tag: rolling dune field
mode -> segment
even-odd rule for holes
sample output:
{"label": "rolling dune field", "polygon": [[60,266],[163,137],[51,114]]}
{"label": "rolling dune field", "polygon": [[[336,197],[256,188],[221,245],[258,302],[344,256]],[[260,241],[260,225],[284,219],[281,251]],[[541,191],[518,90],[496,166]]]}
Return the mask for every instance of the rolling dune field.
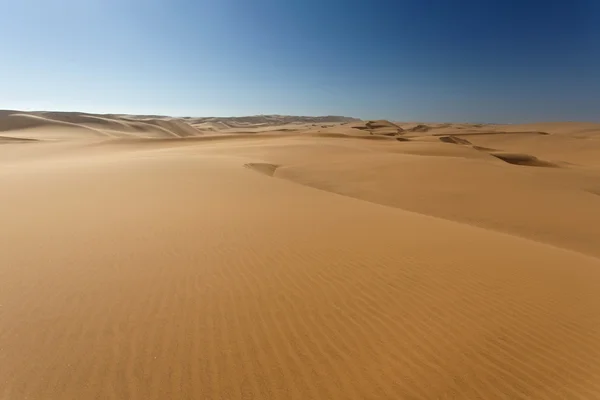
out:
{"label": "rolling dune field", "polygon": [[262,116],[234,118],[186,118],[46,112],[0,111],[0,399],[300,399],[600,399],[600,123],[552,123],[509,125],[368,121],[339,117]]}

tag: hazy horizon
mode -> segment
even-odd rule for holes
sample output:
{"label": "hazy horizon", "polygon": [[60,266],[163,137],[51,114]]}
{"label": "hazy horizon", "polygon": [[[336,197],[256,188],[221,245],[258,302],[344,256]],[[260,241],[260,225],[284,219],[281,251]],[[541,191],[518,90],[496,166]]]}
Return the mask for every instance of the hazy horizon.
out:
{"label": "hazy horizon", "polygon": [[217,2],[116,0],[79,2],[72,0],[54,4],[35,0],[7,3],[0,18],[1,50],[6,59],[0,66],[0,109],[181,116],[312,115],[337,115],[368,119],[415,121],[517,123],[544,121],[600,121],[600,48],[600,8],[598,2],[583,0],[567,3],[557,1],[491,2],[484,4],[473,0],[421,2],[415,0],[399,2],[297,1],[282,3],[271,0],[259,0],[249,5],[239,0]]}
{"label": "hazy horizon", "polygon": [[[104,112],[94,112],[82,110],[52,110],[30,109],[32,110],[20,109],[0,109],[0,111],[10,111],[32,113],[68,113],[98,115],[116,115],[146,117],[167,117],[187,119],[205,118],[226,119],[263,116],[298,117],[302,118],[305,117],[313,118],[326,117],[338,117],[351,118],[364,121],[381,119],[396,122],[413,123],[466,123],[481,124],[500,125],[504,124],[511,125],[519,125],[519,122],[508,122],[468,120],[458,121],[460,120],[399,120],[391,118],[363,118],[353,115],[314,114],[312,115],[288,114],[267,114],[263,113],[259,114],[220,115],[173,115],[165,114],[143,113]],[[523,122],[522,124],[549,123],[564,122],[588,122],[592,123],[597,122],[592,120],[587,121],[583,120],[576,121],[547,119],[542,121]]]}

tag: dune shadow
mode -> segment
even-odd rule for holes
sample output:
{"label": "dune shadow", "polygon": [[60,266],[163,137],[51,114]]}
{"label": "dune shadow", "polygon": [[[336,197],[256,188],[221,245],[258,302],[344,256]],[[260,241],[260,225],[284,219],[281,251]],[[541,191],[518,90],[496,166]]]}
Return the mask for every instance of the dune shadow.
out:
{"label": "dune shadow", "polygon": [[554,163],[538,159],[537,157],[528,154],[510,153],[494,152],[490,152],[489,154],[507,163],[515,165],[527,166],[542,167],[559,168],[560,166]]}
{"label": "dune shadow", "polygon": [[267,163],[246,163],[248,164],[244,164],[244,167],[248,168],[256,172],[272,177],[279,166],[279,165]]}

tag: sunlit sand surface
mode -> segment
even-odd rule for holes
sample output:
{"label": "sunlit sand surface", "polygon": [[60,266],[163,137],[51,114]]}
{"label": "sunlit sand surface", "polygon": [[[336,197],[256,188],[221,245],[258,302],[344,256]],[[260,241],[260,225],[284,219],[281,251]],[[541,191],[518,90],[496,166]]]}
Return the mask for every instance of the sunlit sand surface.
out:
{"label": "sunlit sand surface", "polygon": [[276,116],[241,119],[181,119],[161,117],[0,111],[0,399],[570,399],[600,399],[600,124],[561,123],[510,125],[399,123],[332,118],[304,119]]}

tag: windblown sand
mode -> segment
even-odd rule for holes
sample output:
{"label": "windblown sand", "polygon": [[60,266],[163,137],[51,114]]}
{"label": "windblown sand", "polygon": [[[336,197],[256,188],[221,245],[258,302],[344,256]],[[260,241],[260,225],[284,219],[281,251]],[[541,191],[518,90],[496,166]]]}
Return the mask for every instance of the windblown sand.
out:
{"label": "windblown sand", "polygon": [[0,111],[0,399],[600,399],[600,124],[485,125],[366,122],[337,119],[297,119],[276,116],[241,119],[180,119],[157,117]]}

